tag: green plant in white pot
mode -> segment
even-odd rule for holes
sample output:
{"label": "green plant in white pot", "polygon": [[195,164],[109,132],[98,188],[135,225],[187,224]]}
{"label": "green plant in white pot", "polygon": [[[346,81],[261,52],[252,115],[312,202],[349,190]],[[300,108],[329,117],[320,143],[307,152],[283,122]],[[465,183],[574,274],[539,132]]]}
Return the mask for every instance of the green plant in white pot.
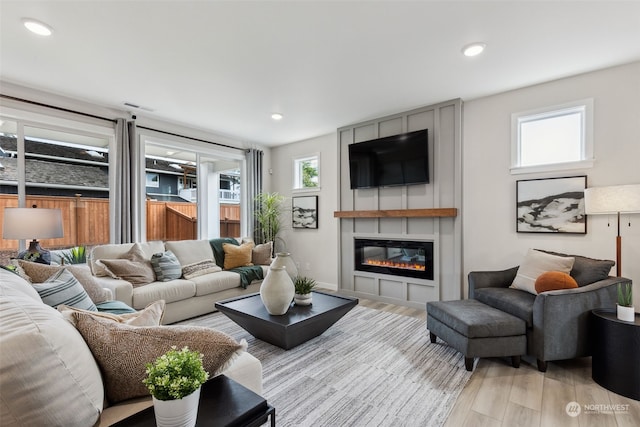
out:
{"label": "green plant in white pot", "polygon": [[617,316],[619,320],[634,322],[635,320],[635,311],[633,305],[632,282],[626,282],[624,283],[619,283],[617,291],[618,291]]}
{"label": "green plant in white pot", "polygon": [[203,367],[202,361],[203,355],[195,351],[191,351],[187,346],[178,351],[175,345],[168,352],[157,358],[155,362],[146,364],[146,372],[147,376],[143,381],[153,398],[157,427],[174,427],[178,426],[191,427],[195,426],[196,422],[201,387],[210,376]]}
{"label": "green plant in white pot", "polygon": [[296,276],[294,282],[295,293],[294,296],[294,301],[296,305],[310,305],[312,302],[312,295],[311,291],[315,288],[316,284],[315,280],[311,278],[302,276]]}

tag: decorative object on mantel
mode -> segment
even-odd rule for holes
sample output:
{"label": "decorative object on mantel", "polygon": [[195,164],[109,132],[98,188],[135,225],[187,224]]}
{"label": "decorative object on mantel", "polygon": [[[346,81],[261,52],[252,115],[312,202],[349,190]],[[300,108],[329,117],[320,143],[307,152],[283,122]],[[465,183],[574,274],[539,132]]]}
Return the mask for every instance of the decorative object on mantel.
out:
{"label": "decorative object on mantel", "polygon": [[295,291],[293,282],[287,273],[285,266],[275,266],[271,265],[267,274],[260,287],[260,296],[263,303],[269,314],[274,315],[284,315],[288,310],[294,297]]}
{"label": "decorative object on mantel", "polygon": [[147,377],[143,381],[152,395],[157,427],[194,427],[196,423],[201,387],[207,381],[209,374],[204,370],[202,362],[203,355],[186,347],[178,351],[173,345],[168,352],[156,359],[154,363],[147,363],[146,368]]}
{"label": "decorative object on mantel", "polygon": [[294,303],[297,305],[312,305],[312,290],[315,288],[316,284],[315,280],[311,278],[302,276],[297,276],[294,281],[295,294],[294,297]]}
{"label": "decorative object on mantel", "polygon": [[618,293],[617,314],[617,318],[622,321],[633,322],[635,321],[635,311],[633,306],[632,289],[632,284],[630,281],[625,283],[619,283],[617,291]]}
{"label": "decorative object on mantel", "polygon": [[457,208],[426,208],[424,209],[406,209],[384,210],[367,210],[345,211],[334,211],[334,217],[339,218],[400,218],[423,217],[457,217]]}
{"label": "decorative object on mantel", "polygon": [[627,214],[640,213],[640,184],[633,184],[631,185],[624,185],[601,187],[593,187],[585,190],[585,210],[588,215],[607,214],[617,214],[616,260],[616,275],[621,277],[621,246],[620,223],[620,214]]}
{"label": "decorative object on mantel", "polygon": [[292,198],[292,226],[295,230],[297,228],[318,229],[318,196],[300,196]]}
{"label": "decorative object on mantel", "polygon": [[516,206],[517,218],[516,231],[527,233],[559,233],[586,234],[586,221],[584,203],[587,176],[574,176],[566,177],[542,179],[520,180],[516,182]]}
{"label": "decorative object on mantel", "polygon": [[33,208],[18,208],[8,207],[4,209],[3,234],[3,239],[32,239],[27,250],[19,253],[17,258],[49,265],[51,261],[51,256],[49,251],[42,248],[37,239],[56,238],[63,237],[63,231],[62,214],[60,209],[55,209],[37,208],[34,204]]}
{"label": "decorative object on mantel", "polygon": [[298,275],[297,267],[294,261],[291,257],[291,254],[287,252],[278,252],[275,259],[271,263],[270,267],[285,267],[287,273],[292,281],[295,281],[295,279]]}

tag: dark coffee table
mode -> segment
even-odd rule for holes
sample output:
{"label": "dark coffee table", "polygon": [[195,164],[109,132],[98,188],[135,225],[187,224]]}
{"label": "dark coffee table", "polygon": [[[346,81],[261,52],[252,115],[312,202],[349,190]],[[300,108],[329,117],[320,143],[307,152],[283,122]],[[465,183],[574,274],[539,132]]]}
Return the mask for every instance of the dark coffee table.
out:
{"label": "dark coffee table", "polygon": [[358,299],[314,291],[312,291],[312,304],[308,306],[300,306],[293,304],[285,315],[270,315],[263,304],[259,293],[226,300],[215,303],[216,308],[252,335],[257,338],[287,350],[320,335],[358,304]]}
{"label": "dark coffee table", "polygon": [[[254,427],[261,426],[270,419],[270,427],[275,427],[275,410],[264,398],[224,375],[220,375],[208,381],[202,386],[197,418],[195,427],[245,427],[249,426]],[[152,406],[112,425],[115,427],[156,427],[154,410]]]}

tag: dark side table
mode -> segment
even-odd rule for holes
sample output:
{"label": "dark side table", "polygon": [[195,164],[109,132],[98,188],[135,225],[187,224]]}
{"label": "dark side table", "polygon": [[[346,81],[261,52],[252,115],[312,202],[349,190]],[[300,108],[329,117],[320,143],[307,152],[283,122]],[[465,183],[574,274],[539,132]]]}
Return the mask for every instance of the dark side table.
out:
{"label": "dark side table", "polygon": [[[270,426],[275,427],[275,409],[261,396],[248,389],[224,375],[219,375],[208,381],[202,386],[197,418],[196,427],[259,427],[270,419]],[[154,410],[152,406],[112,425],[115,427],[156,427]]]}
{"label": "dark side table", "polygon": [[596,309],[591,312],[592,360],[592,377],[595,382],[613,392],[635,400],[640,400],[640,314],[635,312],[635,322],[626,322],[617,319],[615,310]]}

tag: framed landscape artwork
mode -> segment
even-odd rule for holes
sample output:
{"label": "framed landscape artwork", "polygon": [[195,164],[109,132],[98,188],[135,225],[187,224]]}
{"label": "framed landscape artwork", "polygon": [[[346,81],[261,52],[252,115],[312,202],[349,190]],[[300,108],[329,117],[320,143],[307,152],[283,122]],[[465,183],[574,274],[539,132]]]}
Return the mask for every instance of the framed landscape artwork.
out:
{"label": "framed landscape artwork", "polygon": [[318,216],[317,212],[318,206],[318,196],[301,196],[292,198],[292,228],[297,228],[318,229]]}
{"label": "framed landscape artwork", "polygon": [[516,196],[517,204],[516,208],[517,216],[517,232],[536,233],[563,233],[586,234],[586,219],[584,201],[584,191],[586,187],[587,176],[567,177],[543,179],[521,180],[517,181]]}

